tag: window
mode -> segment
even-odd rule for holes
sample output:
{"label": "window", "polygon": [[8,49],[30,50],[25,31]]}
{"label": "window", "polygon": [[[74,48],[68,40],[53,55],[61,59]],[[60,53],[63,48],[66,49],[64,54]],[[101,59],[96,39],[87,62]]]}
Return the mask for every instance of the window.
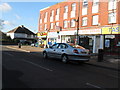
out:
{"label": "window", "polygon": [[108,23],[116,23],[116,13],[114,12],[110,13],[109,12]]}
{"label": "window", "polygon": [[99,4],[99,0],[93,0],[93,5],[98,5]]}
{"label": "window", "polygon": [[50,14],[51,17],[55,16],[54,15],[54,10],[52,10]]}
{"label": "window", "polygon": [[59,15],[60,11],[59,7],[56,11],[56,15]]}
{"label": "window", "polygon": [[53,23],[50,23],[50,29],[53,29]]}
{"label": "window", "polygon": [[109,0],[108,7],[109,10],[116,9],[116,2],[118,1],[114,0]]}
{"label": "window", "polygon": [[45,18],[47,18],[48,12],[45,13]]}
{"label": "window", "polygon": [[67,21],[64,21],[64,28],[67,28]]}
{"label": "window", "polygon": [[75,21],[76,20],[72,19],[70,25],[72,26],[70,27],[75,27]]}
{"label": "window", "polygon": [[47,18],[48,12],[46,12],[45,15],[44,22],[46,23],[47,22]]}
{"label": "window", "polygon": [[68,6],[65,6],[64,9],[64,13],[68,13]]}
{"label": "window", "polygon": [[59,44],[54,44],[52,47],[53,49],[58,48]]}
{"label": "window", "polygon": [[83,17],[82,20],[82,26],[86,26],[87,24],[87,17]]}
{"label": "window", "polygon": [[56,26],[59,26],[59,22],[56,22]]}
{"label": "window", "polygon": [[72,11],[75,11],[76,9],[76,3],[73,3],[72,6]]}
{"label": "window", "polygon": [[83,7],[87,7],[88,5],[88,0],[83,0]]}
{"label": "window", "polygon": [[44,30],[47,30],[47,24],[44,24]]}
{"label": "window", "polygon": [[67,48],[67,45],[63,44],[60,44],[58,48],[63,49]]}
{"label": "window", "polygon": [[92,21],[92,25],[98,25],[98,15],[94,15]]}

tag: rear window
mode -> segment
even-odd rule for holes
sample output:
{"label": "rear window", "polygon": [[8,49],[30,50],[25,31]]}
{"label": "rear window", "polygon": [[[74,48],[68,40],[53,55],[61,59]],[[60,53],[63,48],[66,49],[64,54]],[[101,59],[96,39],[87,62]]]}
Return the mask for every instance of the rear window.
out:
{"label": "rear window", "polygon": [[85,48],[79,45],[75,45],[72,43],[68,43],[70,46],[74,48],[85,49]]}

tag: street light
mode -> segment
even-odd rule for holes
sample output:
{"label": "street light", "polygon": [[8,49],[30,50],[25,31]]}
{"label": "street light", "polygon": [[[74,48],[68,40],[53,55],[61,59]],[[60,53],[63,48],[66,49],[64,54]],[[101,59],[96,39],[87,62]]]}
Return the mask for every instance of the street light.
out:
{"label": "street light", "polygon": [[79,23],[80,11],[80,0],[78,2],[78,18],[73,20],[77,22],[77,26],[76,39],[76,45],[80,44],[79,43]]}

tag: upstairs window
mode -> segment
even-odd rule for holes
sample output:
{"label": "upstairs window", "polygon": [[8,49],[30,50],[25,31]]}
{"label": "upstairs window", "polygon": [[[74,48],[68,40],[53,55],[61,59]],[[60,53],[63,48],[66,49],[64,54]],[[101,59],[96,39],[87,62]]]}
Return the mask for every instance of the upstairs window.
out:
{"label": "upstairs window", "polygon": [[64,25],[63,24],[64,28],[67,28],[67,23],[66,19],[63,23]]}
{"label": "upstairs window", "polygon": [[88,0],[83,0],[83,7],[87,7],[88,5]]}
{"label": "upstairs window", "polygon": [[82,20],[82,26],[87,26],[87,17],[83,17]]}
{"label": "upstairs window", "polygon": [[109,0],[108,4],[108,8],[109,10],[113,10],[116,9],[116,5],[117,3],[116,2],[118,1],[114,0]]}
{"label": "upstairs window", "polygon": [[60,11],[59,7],[57,10],[56,8],[56,15],[59,15]]}
{"label": "upstairs window", "polygon": [[64,9],[64,13],[68,13],[68,6],[65,6]]}
{"label": "upstairs window", "polygon": [[72,26],[70,27],[75,27],[75,21],[76,20],[72,19],[70,25]]}
{"label": "upstairs window", "polygon": [[98,5],[99,4],[99,0],[93,0],[93,5]]}
{"label": "upstairs window", "polygon": [[76,3],[73,3],[72,6],[72,11],[75,11],[76,9]]}
{"label": "upstairs window", "polygon": [[94,15],[92,21],[92,25],[98,25],[98,15]]}
{"label": "upstairs window", "polygon": [[50,29],[53,29],[53,23],[50,23]]}
{"label": "upstairs window", "polygon": [[110,13],[109,14],[108,19],[108,23],[116,23],[116,13],[114,12]]}

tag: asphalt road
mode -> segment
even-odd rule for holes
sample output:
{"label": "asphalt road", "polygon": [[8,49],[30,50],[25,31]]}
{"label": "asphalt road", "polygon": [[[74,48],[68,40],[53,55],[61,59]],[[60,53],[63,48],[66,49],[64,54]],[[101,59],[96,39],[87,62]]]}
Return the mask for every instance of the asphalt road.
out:
{"label": "asphalt road", "polygon": [[108,88],[118,88],[118,80],[120,79],[119,75],[118,77],[119,72],[113,70],[97,67],[85,64],[79,64],[75,62],[70,62],[69,64],[65,64],[60,61],[61,60],[52,59],[48,59],[46,60],[43,58],[41,53],[31,53],[23,52],[3,47],[2,54],[2,77],[3,80],[2,81],[3,88],[97,88],[101,90],[105,90]]}

